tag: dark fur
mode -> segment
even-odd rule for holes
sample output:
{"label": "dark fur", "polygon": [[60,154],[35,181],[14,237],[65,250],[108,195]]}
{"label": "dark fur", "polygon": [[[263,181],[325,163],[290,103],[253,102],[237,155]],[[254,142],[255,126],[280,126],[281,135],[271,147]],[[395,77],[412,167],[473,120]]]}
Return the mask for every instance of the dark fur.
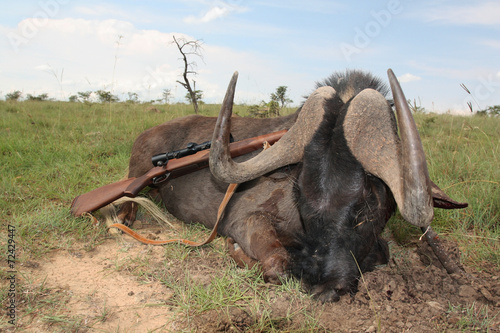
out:
{"label": "dark fur", "polygon": [[[349,102],[345,105],[340,98],[329,101],[328,112],[310,144],[306,147],[301,174],[295,188],[300,215],[305,232],[298,236],[297,246],[290,248],[292,273],[303,280],[313,293],[322,294],[329,291],[319,298],[336,300],[342,294],[355,292],[360,271],[372,270],[376,263],[385,263],[389,255],[385,243],[379,236],[396,206],[390,190],[381,180],[366,173],[350,151],[344,137],[343,121]],[[379,80],[359,72],[348,72],[347,75],[334,74],[322,83],[333,86],[339,96],[349,100],[365,88],[377,89],[385,95],[388,90]]]}
{"label": "dark fur", "polygon": [[[383,95],[387,94],[387,87],[371,75],[356,70],[344,73],[336,73],[317,85],[332,85],[337,92],[337,97],[328,102],[327,112],[311,143],[306,147],[303,162],[273,172],[257,179],[241,185],[229,205],[219,230],[222,235],[229,237],[231,254],[243,263],[260,262],[267,281],[276,282],[289,272],[302,279],[310,291],[324,301],[337,301],[342,293],[355,293],[360,272],[372,269],[375,264],[387,262],[389,253],[386,244],[379,236],[396,206],[390,190],[381,180],[366,173],[347,147],[342,126],[349,101],[364,88],[378,89]],[[214,223],[217,209],[227,185],[215,179],[207,169],[166,182],[160,189],[160,193],[167,209],[178,218],[186,222],[200,222],[210,228]],[[189,142],[202,142],[210,139],[215,123],[215,118],[192,116],[179,119],[160,125],[145,132],[135,141],[130,162],[130,177],[140,176],[150,168],[152,155],[184,147]],[[266,119],[233,118],[231,131],[236,140],[242,139],[291,127],[297,115],[287,117]],[[125,205],[119,216],[126,222],[134,221],[135,211]],[[241,249],[234,246],[234,242],[238,243]]]}
{"label": "dark fur", "polygon": [[387,85],[378,78],[367,72],[356,70],[347,70],[343,72],[335,72],[327,78],[316,83],[316,88],[324,86],[330,86],[334,88],[341,99],[345,103],[366,88],[370,88],[379,91],[383,96],[387,96],[390,90]]}

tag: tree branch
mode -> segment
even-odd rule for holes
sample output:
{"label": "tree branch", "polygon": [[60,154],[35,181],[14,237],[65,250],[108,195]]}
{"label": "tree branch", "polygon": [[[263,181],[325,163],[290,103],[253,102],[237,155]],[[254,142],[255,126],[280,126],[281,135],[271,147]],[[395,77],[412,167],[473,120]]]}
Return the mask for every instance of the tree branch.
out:
{"label": "tree branch", "polygon": [[[183,75],[184,82],[176,81],[183,86],[187,90],[194,108],[196,114],[198,114],[198,104],[196,92],[192,88],[188,76],[190,74],[196,75],[197,73],[194,69],[197,63],[193,62],[188,62],[187,55],[194,55],[199,56],[203,61],[203,58],[200,52],[201,46],[201,40],[191,41],[186,41],[184,38],[178,39],[173,35],[173,39],[178,49],[181,54],[184,65]],[[187,52],[183,50],[186,47],[191,47],[191,51]]]}

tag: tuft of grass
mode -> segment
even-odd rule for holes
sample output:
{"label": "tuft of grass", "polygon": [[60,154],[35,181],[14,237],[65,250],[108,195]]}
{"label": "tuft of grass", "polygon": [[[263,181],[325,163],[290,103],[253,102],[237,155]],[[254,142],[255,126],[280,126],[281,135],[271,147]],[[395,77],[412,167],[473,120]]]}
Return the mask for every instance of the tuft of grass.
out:
{"label": "tuft of grass", "polygon": [[[17,292],[18,316],[16,319],[16,328],[20,329],[28,326],[35,321],[39,319],[47,325],[47,329],[54,332],[77,332],[81,330],[86,331],[88,328],[81,317],[68,315],[65,306],[71,297],[65,290],[59,289],[52,290],[46,287],[45,280],[38,282],[31,279],[31,277],[25,274],[21,274],[17,282]],[[0,328],[11,329],[11,325],[5,326],[0,323]],[[0,294],[4,294],[3,288]],[[1,296],[2,302],[5,301]]]}
{"label": "tuft of grass", "polygon": [[[111,109],[108,104],[57,102],[21,102],[15,103],[0,101],[0,209],[3,213],[0,217],[0,246],[6,249],[7,225],[15,225],[16,256],[20,262],[41,257],[53,250],[90,250],[107,237],[104,226],[93,226],[88,219],[70,217],[69,210],[72,199],[80,194],[121,179],[125,175],[132,143],[143,130],[172,119],[193,113],[189,105],[163,105],[115,103]],[[498,241],[500,232],[500,131],[500,119],[489,117],[465,117],[419,113],[415,115],[428,161],[431,178],[454,199],[470,203],[468,209],[448,211],[436,209],[433,225],[436,231],[458,242],[466,264],[497,272],[500,265],[500,246]],[[271,305],[285,295],[293,304],[301,304],[307,299],[296,282],[285,281],[281,287],[262,287],[262,280],[257,270],[238,270],[227,261],[228,272],[215,269],[210,274],[215,277],[209,281],[185,272],[180,280],[172,280],[167,261],[160,267],[149,267],[147,259],[137,257],[128,270],[144,279],[155,279],[174,289],[177,295],[169,303],[183,316],[192,319],[195,314],[213,311],[223,311],[244,306],[253,319],[250,331],[276,332],[301,325],[302,331],[321,331],[313,309],[286,313],[274,313]],[[27,279],[19,285],[23,303],[18,305],[27,316],[19,321],[22,329],[30,316],[40,312],[49,325],[71,329],[79,325],[79,318],[65,317],[65,312],[42,312],[58,304],[65,304],[63,295],[31,283]],[[225,252],[222,238],[207,247],[195,249],[175,245],[165,247],[166,257],[173,261],[205,260]],[[391,219],[389,226],[398,242],[410,242],[420,236],[420,230],[410,226],[397,215]],[[208,233],[202,227],[186,226],[180,233],[182,238],[201,239]],[[221,105],[200,105],[200,114],[215,116]],[[236,115],[245,116],[248,108],[242,104],[234,107]],[[0,302],[5,303],[5,289],[2,284]],[[207,288],[216,296],[208,302]],[[125,269],[121,264],[117,261],[115,269]],[[106,319],[106,309],[103,309],[102,318]]]}
{"label": "tuft of grass", "polygon": [[[245,303],[251,301],[251,296],[245,293],[250,289],[246,283],[242,283],[244,280],[241,275],[228,272],[221,276],[212,276],[209,282],[198,281],[192,277],[190,271],[185,271],[185,277],[184,281],[171,281],[167,278],[162,282],[174,291],[175,296],[172,302],[177,304],[175,306],[188,316],[195,316],[207,311],[220,309]],[[230,278],[227,274],[231,274]]]}
{"label": "tuft of grass", "polygon": [[[188,324],[204,313],[212,312],[229,314],[233,308],[240,309],[249,315],[250,319],[244,328],[244,332],[268,332],[295,331],[299,332],[306,331],[320,331],[319,316],[316,309],[303,306],[297,307],[297,303],[306,304],[310,297],[301,293],[297,281],[288,280],[281,286],[269,286],[263,281],[259,266],[249,269],[239,269],[231,262],[226,263],[230,268],[223,271],[212,269],[208,278],[197,276],[187,269],[184,272],[184,278],[176,279],[166,270],[160,273],[156,272],[156,278],[173,291],[173,297],[168,301],[168,305],[172,306],[177,313],[177,320]],[[288,310],[283,313],[274,313],[273,304],[284,295],[287,295]],[[292,298],[288,297],[289,292],[294,295]]]}
{"label": "tuft of grass", "polygon": [[499,312],[492,314],[488,312],[488,307],[477,305],[475,302],[467,306],[459,305],[458,306],[450,305],[447,314],[453,324],[453,329],[459,330],[461,332],[469,332],[473,331],[488,332],[495,318],[499,316]]}

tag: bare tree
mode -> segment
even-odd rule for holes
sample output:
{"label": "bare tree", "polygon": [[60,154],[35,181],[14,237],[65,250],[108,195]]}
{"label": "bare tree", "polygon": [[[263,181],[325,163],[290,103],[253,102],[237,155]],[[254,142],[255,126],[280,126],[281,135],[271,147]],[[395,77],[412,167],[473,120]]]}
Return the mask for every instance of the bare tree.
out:
{"label": "bare tree", "polygon": [[176,81],[183,86],[187,91],[194,108],[195,114],[198,114],[198,96],[197,91],[195,86],[195,82],[193,79],[193,88],[188,78],[188,74],[198,74],[195,70],[196,62],[188,62],[188,56],[197,56],[204,60],[201,53],[202,45],[202,40],[188,41],[183,38],[177,39],[174,35],[173,37],[174,41],[177,46],[180,53],[181,53],[184,64],[184,68],[183,75],[184,82]]}

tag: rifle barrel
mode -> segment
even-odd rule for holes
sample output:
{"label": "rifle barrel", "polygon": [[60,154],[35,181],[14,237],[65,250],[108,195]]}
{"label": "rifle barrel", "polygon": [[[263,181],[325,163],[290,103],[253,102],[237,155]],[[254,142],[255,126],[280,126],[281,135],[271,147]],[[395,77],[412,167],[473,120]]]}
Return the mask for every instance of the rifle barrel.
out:
{"label": "rifle barrel", "polygon": [[[209,150],[203,150],[194,154],[171,160],[164,166],[157,166],[152,168],[145,174],[137,178],[133,177],[100,187],[92,191],[88,192],[76,197],[73,201],[71,207],[71,213],[75,216],[80,216],[87,212],[91,212],[103,207],[124,196],[131,197],[135,197],[146,187],[152,184],[154,178],[164,175],[168,175],[167,179],[178,177],[207,167],[209,159]],[[262,148],[263,143],[267,141],[272,144],[280,139],[288,130],[282,130],[280,131],[271,133],[235,142],[230,144],[230,152],[232,157],[240,156]]]}

